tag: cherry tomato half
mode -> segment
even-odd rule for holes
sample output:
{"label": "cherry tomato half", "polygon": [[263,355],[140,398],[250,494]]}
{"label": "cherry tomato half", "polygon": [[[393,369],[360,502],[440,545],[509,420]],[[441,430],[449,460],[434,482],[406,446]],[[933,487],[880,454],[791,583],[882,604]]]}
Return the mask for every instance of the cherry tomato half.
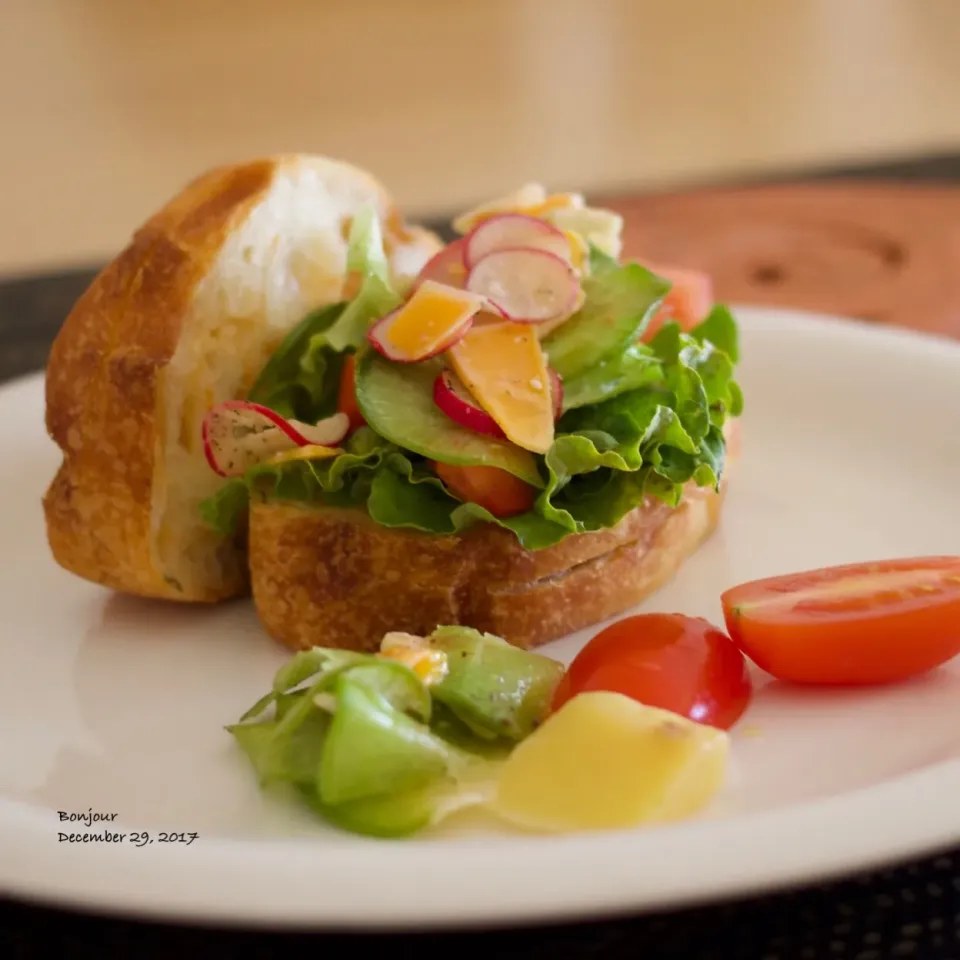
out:
{"label": "cherry tomato half", "polygon": [[433,463],[435,472],[453,494],[466,502],[471,502],[483,507],[496,517],[504,518],[525,512],[533,506],[537,495],[536,489],[501,468],[482,466],[457,466],[441,463]]}
{"label": "cherry tomato half", "polygon": [[634,616],[618,621],[597,634],[579,653],[560,682],[553,703],[554,711],[578,693],[597,690],[617,692],[650,706],[666,709],[695,721],[728,730],[743,714],[749,702],[752,691],[746,660],[727,636],[707,621],[678,614],[649,614]]}
{"label": "cherry tomato half", "polygon": [[960,653],[960,557],[942,556],[845,565],[749,582],[726,591],[721,598],[730,637],[753,662],[778,679],[799,683],[833,685],[881,684],[904,680],[936,668]]}
{"label": "cherry tomato half", "polygon": [[356,360],[354,354],[349,354],[344,361],[339,386],[337,410],[348,415],[350,432],[364,425],[366,421],[359,409],[356,398],[355,375]]}

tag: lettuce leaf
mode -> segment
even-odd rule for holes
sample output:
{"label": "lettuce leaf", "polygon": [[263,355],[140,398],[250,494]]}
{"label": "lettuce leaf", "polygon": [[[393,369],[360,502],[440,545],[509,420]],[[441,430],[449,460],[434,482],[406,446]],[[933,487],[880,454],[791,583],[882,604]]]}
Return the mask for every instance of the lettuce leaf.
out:
{"label": "lettuce leaf", "polygon": [[222,536],[231,536],[237,533],[246,514],[251,496],[272,497],[281,500],[326,506],[364,506],[368,498],[374,474],[388,460],[392,468],[403,470],[403,465],[409,463],[399,449],[388,443],[365,426],[354,433],[347,442],[345,453],[333,459],[295,461],[277,464],[261,463],[251,468],[241,477],[230,478],[213,496],[201,502],[200,511],[205,522]]}
{"label": "lettuce leaf", "polygon": [[289,333],[263,369],[247,396],[249,401],[261,404],[288,418],[313,423],[335,412],[342,358],[326,348],[325,334],[341,315],[347,304],[337,303],[311,312]]}
{"label": "lettuce leaf", "polygon": [[379,220],[373,207],[368,205],[353,219],[348,240],[347,269],[349,274],[358,274],[363,278],[359,293],[346,307],[336,322],[326,333],[326,341],[333,350],[340,352],[359,347],[372,323],[398,307],[403,300],[391,283],[389,262],[385,254]]}
{"label": "lettuce leaf", "polygon": [[590,369],[564,382],[563,389],[563,405],[564,411],[598,403],[611,398],[621,393],[661,382],[664,377],[663,367],[653,350],[645,344],[636,343],[629,346],[621,352],[602,360]]}
{"label": "lettuce leaf", "polygon": [[515,743],[527,737],[548,714],[551,698],[565,668],[558,661],[510,646],[503,639],[461,627],[438,627],[424,643],[445,654],[448,673],[428,687],[411,667],[382,656],[315,647],[296,654],[276,672],[270,691],[227,728],[247,757],[262,788],[280,785],[289,788],[321,816],[344,829],[370,836],[407,836],[465,806],[481,802],[494,781],[490,761],[504,756]]}
{"label": "lettuce leaf", "polygon": [[346,352],[359,346],[371,324],[398,306],[402,300],[391,284],[389,263],[385,254],[379,222],[374,207],[367,205],[353,219],[348,240],[347,263],[348,274],[362,277],[360,290],[352,300],[320,308],[312,312],[288,334],[262,371],[248,395],[247,400],[264,405],[286,417],[313,423],[335,412],[338,388]]}

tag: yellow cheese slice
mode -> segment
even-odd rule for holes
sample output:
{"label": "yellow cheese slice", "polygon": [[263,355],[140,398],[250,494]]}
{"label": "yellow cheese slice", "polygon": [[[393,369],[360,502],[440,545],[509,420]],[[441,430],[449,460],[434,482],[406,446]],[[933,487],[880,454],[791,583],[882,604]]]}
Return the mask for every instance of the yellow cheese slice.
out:
{"label": "yellow cheese slice", "polygon": [[485,304],[484,297],[430,280],[426,280],[399,311],[381,336],[396,353],[414,358],[430,356],[438,350],[465,321],[480,311]]}
{"label": "yellow cheese slice", "polygon": [[473,397],[496,422],[511,441],[521,447],[536,453],[546,453],[554,439],[553,406],[546,358],[541,348],[535,325],[506,322],[475,327],[458,343],[448,351],[448,358],[453,368]]}
{"label": "yellow cheese slice", "polygon": [[505,762],[489,809],[509,822],[529,830],[549,832],[629,828],[644,824],[679,820],[701,811],[723,785],[730,738],[725,732],[693,722],[665,710],[649,707],[615,692],[584,692],[570,700],[512,752]]}
{"label": "yellow cheese slice", "polygon": [[543,202],[520,208],[519,212],[536,217],[544,218],[557,209],[578,209],[583,207],[583,195],[572,193],[562,193],[548,195]]}
{"label": "yellow cheese slice", "polygon": [[454,230],[464,235],[483,221],[504,213],[519,213],[534,217],[545,218],[555,211],[561,209],[578,209],[583,207],[585,198],[579,193],[561,193],[547,195],[541,184],[529,183],[512,193],[476,207],[462,215],[453,221]]}
{"label": "yellow cheese slice", "polygon": [[530,182],[509,194],[484,203],[462,214],[451,223],[456,233],[465,234],[483,220],[500,213],[518,210],[544,204],[547,198],[546,190],[540,183]]}
{"label": "yellow cheese slice", "polygon": [[276,464],[300,460],[314,460],[334,458],[343,453],[343,449],[312,444],[311,444],[282,451],[271,456],[266,462],[270,464]]}

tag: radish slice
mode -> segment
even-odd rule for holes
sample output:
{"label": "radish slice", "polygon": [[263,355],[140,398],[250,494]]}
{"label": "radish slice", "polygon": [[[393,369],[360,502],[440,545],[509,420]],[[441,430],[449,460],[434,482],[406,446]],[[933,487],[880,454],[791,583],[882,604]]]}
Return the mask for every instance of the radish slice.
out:
{"label": "radish slice", "polygon": [[475,266],[484,256],[495,251],[513,248],[525,248],[545,250],[571,263],[572,257],[571,244],[563,232],[543,219],[519,213],[507,213],[495,216],[480,223],[466,238],[464,261],[468,268]]}
{"label": "radish slice", "polygon": [[552,398],[554,413],[554,421],[559,420],[563,410],[563,392],[562,379],[557,371],[548,366],[547,371],[550,378],[551,400]]}
{"label": "radish slice", "polygon": [[378,352],[392,361],[403,363],[419,362],[433,357],[455,345],[469,330],[476,315],[487,307],[486,299],[481,296],[427,279],[406,303],[378,321],[367,334],[367,339]]}
{"label": "radish slice", "polygon": [[349,419],[344,413],[338,413],[314,425],[288,420],[263,405],[242,401],[227,401],[212,408],[205,417],[202,426],[202,439],[205,456],[212,469],[219,475],[225,477],[242,475],[248,468],[284,450],[311,445],[330,447],[336,445],[346,436],[349,426]]}
{"label": "radish slice", "polygon": [[453,371],[443,370],[434,381],[433,396],[436,406],[447,416],[460,425],[479,433],[505,439],[505,434],[493,418],[479,406],[463,384]]}
{"label": "radish slice", "polygon": [[427,262],[416,279],[410,292],[414,292],[426,280],[431,280],[461,289],[465,288],[468,271],[465,262],[465,256],[467,237],[461,237],[444,247]]}
{"label": "radish slice", "polygon": [[486,298],[498,307],[512,321],[522,323],[539,323],[556,318],[572,311],[580,288],[576,274],[568,262],[550,251],[525,248],[508,248],[490,252],[474,265],[468,276],[467,289]]}

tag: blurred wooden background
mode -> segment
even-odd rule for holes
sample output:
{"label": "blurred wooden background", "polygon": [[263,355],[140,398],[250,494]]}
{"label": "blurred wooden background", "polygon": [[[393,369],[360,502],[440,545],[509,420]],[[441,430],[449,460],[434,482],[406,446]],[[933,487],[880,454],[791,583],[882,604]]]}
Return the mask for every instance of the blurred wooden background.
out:
{"label": "blurred wooden background", "polygon": [[418,214],[445,213],[530,179],[601,194],[786,170],[851,159],[870,159],[960,147],[960,0],[458,0],[72,0],[1,0],[0,5],[0,185],[0,274],[100,261],[117,249],[140,221],[186,180],[212,164],[272,151],[303,150],[340,155],[377,171],[406,208]]}

